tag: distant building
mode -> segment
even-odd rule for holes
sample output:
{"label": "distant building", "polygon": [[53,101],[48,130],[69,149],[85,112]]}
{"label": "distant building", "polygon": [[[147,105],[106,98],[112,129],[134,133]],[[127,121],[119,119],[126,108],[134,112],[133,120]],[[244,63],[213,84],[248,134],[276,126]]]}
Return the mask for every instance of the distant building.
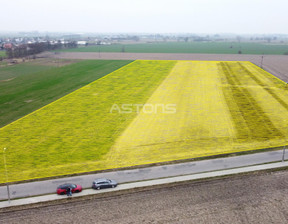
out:
{"label": "distant building", "polygon": [[70,35],[65,35],[62,37],[66,40],[76,40],[81,38],[81,35],[79,34],[68,34]]}
{"label": "distant building", "polygon": [[13,44],[11,43],[5,43],[3,46],[4,49],[12,49],[13,48]]}
{"label": "distant building", "polygon": [[77,41],[77,45],[86,45],[87,43],[87,41]]}

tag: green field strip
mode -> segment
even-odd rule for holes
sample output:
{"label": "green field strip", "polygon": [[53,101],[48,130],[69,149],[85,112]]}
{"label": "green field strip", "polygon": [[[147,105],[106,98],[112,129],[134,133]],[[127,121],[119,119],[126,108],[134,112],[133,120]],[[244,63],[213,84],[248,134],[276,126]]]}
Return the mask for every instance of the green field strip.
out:
{"label": "green field strip", "polygon": [[2,51],[1,49],[0,53],[0,57],[5,57],[6,55],[6,51]]}
{"label": "green field strip", "polygon": [[32,73],[38,73],[36,72],[46,71],[53,68],[52,66],[43,65],[39,65],[31,63],[22,63],[24,64],[19,64],[11,66],[1,67],[0,68],[0,87],[5,86],[10,84],[12,80],[20,76],[23,76],[28,75]]}
{"label": "green field strip", "polygon": [[110,73],[131,62],[132,61],[112,60],[86,60],[88,61],[83,61],[61,67],[51,67],[35,64],[37,62],[20,64],[10,67],[0,68],[0,80],[5,79],[5,82],[0,82],[0,127],[18,119],[60,98],[67,94],[88,84]]}
{"label": "green field strip", "polygon": [[[115,140],[123,131],[135,116],[137,116],[137,111],[133,109],[132,113],[122,113],[109,111],[115,103],[121,107],[122,104],[144,104],[158,86],[169,73],[176,62],[172,61],[135,61],[79,89],[63,97],[0,129],[0,146],[8,148],[6,152],[9,181],[14,181],[61,175],[111,168],[115,166],[115,162],[107,160],[106,155],[109,151]],[[0,164],[0,173],[4,172],[3,167],[3,162],[1,159]],[[0,175],[0,182],[5,182],[4,177]],[[0,156],[3,156],[3,151],[1,151]]]}
{"label": "green field strip", "polygon": [[239,43],[231,42],[194,42],[158,42],[150,43],[120,44],[102,45],[98,45],[68,49],[58,50],[64,52],[96,52],[100,54],[103,52],[117,52],[121,53],[125,52],[134,53],[191,53],[214,54],[239,54],[239,50],[241,50],[242,54],[250,54],[267,55],[271,54],[278,55],[283,55],[288,52],[288,44],[281,44],[277,45],[275,44],[251,43],[247,43],[243,42]]}
{"label": "green field strip", "polygon": [[[230,64],[222,62],[219,64],[220,70],[221,68],[228,83],[232,87],[228,87],[223,88],[224,95],[232,117],[234,122],[235,127],[237,131],[237,139],[252,139],[256,141],[260,141],[264,139],[284,137],[280,130],[277,129],[265,113],[262,108],[245,87],[239,87],[241,84],[234,72],[236,70],[240,67],[235,64],[232,65],[236,67],[235,68]],[[239,123],[240,119],[242,121],[241,124]],[[249,132],[246,132],[248,127]],[[235,109],[235,102],[237,106]],[[240,115],[242,118],[238,119]],[[245,125],[247,128],[243,128]]]}

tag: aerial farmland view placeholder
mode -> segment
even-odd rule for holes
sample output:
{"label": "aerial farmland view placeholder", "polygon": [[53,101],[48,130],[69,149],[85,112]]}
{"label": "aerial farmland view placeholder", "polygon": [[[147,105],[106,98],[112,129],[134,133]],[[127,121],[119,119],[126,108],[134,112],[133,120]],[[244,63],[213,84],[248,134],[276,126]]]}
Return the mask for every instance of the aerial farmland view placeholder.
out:
{"label": "aerial farmland view placeholder", "polygon": [[[189,159],[284,146],[288,135],[287,127],[288,123],[288,93],[286,83],[277,78],[250,62],[226,61],[192,61],[154,60],[137,60],[131,62],[67,95],[1,128],[0,137],[0,144],[10,150],[6,153],[10,181],[16,181],[57,176],[78,173],[143,165]],[[0,160],[0,171],[4,172],[3,160]],[[5,178],[1,175],[0,181],[5,183]]]}
{"label": "aerial farmland view placeholder", "polygon": [[124,224],[131,223],[211,224],[288,223],[288,90],[288,0],[282,0],[200,0],[147,0],[143,1],[123,0],[98,1],[88,0],[76,1],[60,0],[1,1],[0,26],[0,224],[21,223],[33,224],[44,223]]}

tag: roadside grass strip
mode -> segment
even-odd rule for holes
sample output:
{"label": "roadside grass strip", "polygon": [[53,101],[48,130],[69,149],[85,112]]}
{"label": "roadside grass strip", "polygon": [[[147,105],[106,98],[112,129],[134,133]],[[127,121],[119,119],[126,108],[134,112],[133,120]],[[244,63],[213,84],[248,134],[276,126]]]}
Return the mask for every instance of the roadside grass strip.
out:
{"label": "roadside grass strip", "polygon": [[[111,107],[115,104],[144,104],[158,86],[169,73],[176,61],[135,61],[90,84],[89,84],[38,110],[0,129],[0,141],[1,149],[6,148],[6,158],[9,181],[15,181],[38,178],[98,170],[112,168],[116,165],[106,160],[105,156],[109,151],[115,140],[138,113],[135,109],[130,113],[110,113]],[[4,174],[3,159],[0,160],[0,173]],[[1,175],[0,182],[5,182],[5,175]],[[3,153],[2,149],[0,157],[3,158]]]}

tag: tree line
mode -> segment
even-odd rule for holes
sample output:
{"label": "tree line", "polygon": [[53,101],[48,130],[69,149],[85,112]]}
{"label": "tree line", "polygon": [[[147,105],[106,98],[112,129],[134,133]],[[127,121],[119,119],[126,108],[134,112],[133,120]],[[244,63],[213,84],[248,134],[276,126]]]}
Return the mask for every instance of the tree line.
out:
{"label": "tree line", "polygon": [[55,50],[65,48],[75,48],[78,46],[77,45],[76,41],[74,41],[63,44],[59,41],[57,43],[53,44],[52,44],[48,41],[46,42],[39,42],[27,44],[23,44],[18,46],[15,46],[11,48],[6,49],[6,56],[9,58],[18,58],[25,57],[37,54],[42,52],[47,51]]}

